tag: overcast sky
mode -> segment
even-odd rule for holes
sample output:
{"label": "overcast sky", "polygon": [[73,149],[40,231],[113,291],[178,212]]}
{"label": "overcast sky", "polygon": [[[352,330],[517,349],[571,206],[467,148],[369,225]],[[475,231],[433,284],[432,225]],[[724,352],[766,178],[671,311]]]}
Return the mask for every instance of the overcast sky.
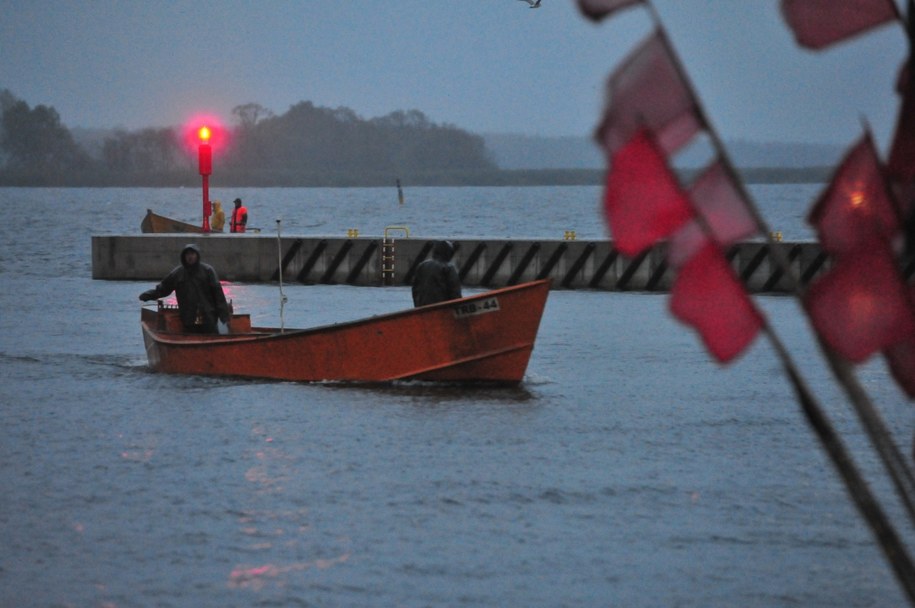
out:
{"label": "overcast sky", "polygon": [[[402,109],[419,109],[435,122],[452,124],[477,133],[514,133],[555,136],[591,134],[603,103],[603,84],[611,70],[648,31],[651,22],[645,9],[635,8],[599,25],[582,18],[573,0],[543,0],[540,9],[530,9],[523,0],[354,0],[244,1],[240,0],[104,1],[0,0],[0,85],[31,105],[52,105],[68,127],[138,128],[180,125],[197,113],[210,112],[230,123],[232,107],[254,101],[279,114],[303,99],[328,107],[347,106],[366,119]],[[777,0],[652,0],[718,133],[726,140],[850,143],[860,132],[864,117],[884,145],[893,129],[898,101],[892,87],[907,48],[901,26],[892,24],[819,53],[799,49],[781,19]]]}

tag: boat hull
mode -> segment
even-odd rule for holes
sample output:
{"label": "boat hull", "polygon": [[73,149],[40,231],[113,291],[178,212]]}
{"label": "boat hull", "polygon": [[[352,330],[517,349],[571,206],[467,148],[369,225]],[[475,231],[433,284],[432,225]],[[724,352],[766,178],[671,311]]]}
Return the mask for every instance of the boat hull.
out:
{"label": "boat hull", "polygon": [[202,227],[157,214],[148,209],[146,215],[141,222],[141,232],[146,233],[203,233]]}
{"label": "boat hull", "polygon": [[189,334],[177,331],[177,312],[143,309],[141,322],[149,363],[154,370],[169,373],[233,376],[297,381],[387,382],[408,379],[442,382],[479,382],[516,384],[522,380],[533,348],[549,289],[549,281],[536,281],[464,298],[355,321],[310,329],[281,331],[276,328],[250,328],[248,315],[234,315],[232,323],[233,333],[226,336]]}

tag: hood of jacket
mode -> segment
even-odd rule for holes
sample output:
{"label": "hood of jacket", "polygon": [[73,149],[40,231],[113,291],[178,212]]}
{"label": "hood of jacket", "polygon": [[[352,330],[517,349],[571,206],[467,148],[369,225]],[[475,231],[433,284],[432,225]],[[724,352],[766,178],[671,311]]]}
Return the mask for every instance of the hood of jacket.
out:
{"label": "hood of jacket", "polygon": [[[195,244],[187,244],[182,250],[180,256],[180,264],[186,268],[189,268],[196,265],[200,263],[201,256],[199,247]],[[194,251],[197,255],[197,260],[196,264],[192,265],[187,264],[185,260],[185,254],[189,251]]]}
{"label": "hood of jacket", "polygon": [[438,241],[433,245],[432,256],[433,258],[443,262],[448,262],[451,258],[453,256],[454,250],[453,246],[450,241]]}

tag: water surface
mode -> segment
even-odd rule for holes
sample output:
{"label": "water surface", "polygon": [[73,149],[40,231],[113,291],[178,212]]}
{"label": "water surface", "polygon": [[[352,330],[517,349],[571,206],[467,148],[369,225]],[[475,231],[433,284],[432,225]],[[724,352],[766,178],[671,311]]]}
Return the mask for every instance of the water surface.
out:
{"label": "water surface", "polygon": [[[551,294],[525,382],[515,389],[444,387],[414,382],[371,388],[158,375],[148,370],[139,327],[139,294],[151,284],[91,280],[90,234],[136,233],[146,208],[182,219],[194,219],[200,193],[189,189],[0,189],[5,220],[0,227],[0,548],[0,606],[578,606],[890,606],[904,603],[889,569],[800,414],[769,345],[761,339],[734,365],[722,369],[710,362],[693,333],[670,318],[665,295],[556,291]],[[386,225],[408,225],[417,236],[561,238],[562,230],[575,229],[580,238],[604,238],[597,188],[407,188],[404,207],[393,189],[324,189],[214,190],[224,203],[242,195],[256,225],[267,227],[282,216],[284,234],[379,234]],[[877,467],[846,404],[823,368],[793,300],[782,297],[757,297],[865,469],[875,477]],[[287,285],[286,326],[324,324],[408,307],[409,289]],[[807,238],[802,217],[818,187],[791,185],[753,188],[785,238]],[[860,368],[860,377],[902,444],[910,444],[912,411],[878,360]],[[228,284],[235,305],[266,326],[279,323],[279,296],[275,285]],[[890,494],[880,479],[875,486],[884,498]]]}

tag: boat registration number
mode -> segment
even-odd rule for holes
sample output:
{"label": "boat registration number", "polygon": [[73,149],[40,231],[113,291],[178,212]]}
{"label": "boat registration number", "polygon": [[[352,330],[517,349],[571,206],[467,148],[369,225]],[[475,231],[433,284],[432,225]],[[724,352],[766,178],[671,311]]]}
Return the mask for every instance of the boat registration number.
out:
{"label": "boat registration number", "polygon": [[498,298],[494,297],[490,297],[485,299],[464,303],[454,307],[453,311],[456,318],[466,317],[494,312],[500,309]]}

